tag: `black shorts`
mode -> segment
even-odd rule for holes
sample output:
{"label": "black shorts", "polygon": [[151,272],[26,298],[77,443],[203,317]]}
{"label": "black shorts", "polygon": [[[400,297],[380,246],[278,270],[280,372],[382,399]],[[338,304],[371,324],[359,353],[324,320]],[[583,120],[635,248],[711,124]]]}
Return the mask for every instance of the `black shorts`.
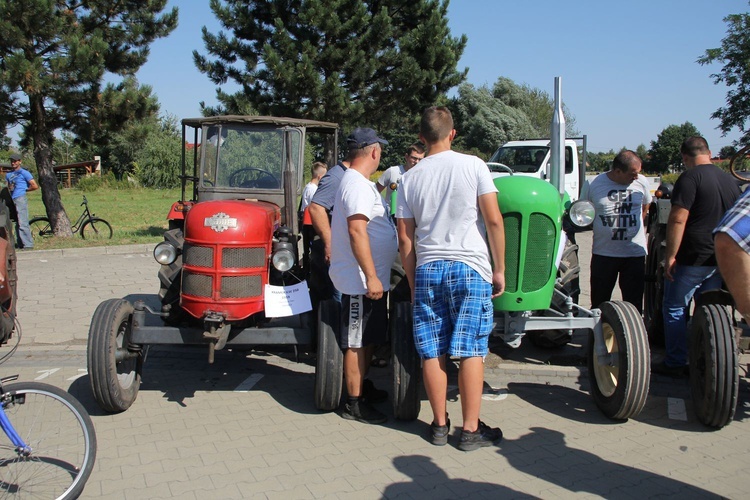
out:
{"label": "black shorts", "polygon": [[387,310],[387,292],[378,300],[372,300],[363,295],[352,295],[342,294],[341,305],[341,318],[340,345],[341,349],[365,347],[374,344],[384,344],[387,340],[387,329],[388,325]]}

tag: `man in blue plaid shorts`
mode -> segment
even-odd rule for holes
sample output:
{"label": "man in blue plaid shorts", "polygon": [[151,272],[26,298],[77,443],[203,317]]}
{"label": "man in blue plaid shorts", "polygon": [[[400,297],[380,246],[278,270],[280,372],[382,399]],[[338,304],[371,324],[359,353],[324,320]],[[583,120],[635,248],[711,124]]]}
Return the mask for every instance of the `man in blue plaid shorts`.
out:
{"label": "man in blue plaid shorts", "polygon": [[[450,111],[444,107],[430,107],[422,114],[419,139],[427,146],[427,156],[403,175],[397,205],[399,248],[405,273],[413,292],[413,315],[415,345],[422,361],[424,383],[433,413],[430,440],[435,445],[447,444],[450,424],[446,410],[447,383],[446,356],[460,357],[459,384],[463,423],[458,449],[468,451],[498,443],[502,438],[502,430],[488,426],[479,420],[484,377],[484,358],[488,351],[488,338],[492,329],[493,311],[491,298],[501,295],[505,287],[504,268],[505,243],[503,222],[497,203],[497,192],[486,164],[479,158],[451,151],[451,142],[456,136]],[[484,230],[481,219],[486,227],[490,252],[483,236]]]}
{"label": "man in blue plaid shorts", "polygon": [[728,210],[714,231],[714,240],[716,257],[721,274],[736,303],[738,309],[744,316],[746,322],[750,325],[750,189],[747,189],[737,201],[733,207]]}

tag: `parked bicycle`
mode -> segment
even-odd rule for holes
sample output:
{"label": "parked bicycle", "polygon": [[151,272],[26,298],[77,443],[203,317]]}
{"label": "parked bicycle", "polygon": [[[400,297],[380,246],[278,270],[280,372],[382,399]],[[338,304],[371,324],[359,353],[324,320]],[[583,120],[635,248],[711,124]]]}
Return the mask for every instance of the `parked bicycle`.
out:
{"label": "parked bicycle", "polygon": [[[0,378],[0,427],[7,438],[4,442],[0,435],[0,497],[14,497],[70,499],[79,497],[92,471],[96,455],[96,437],[94,427],[90,417],[80,402],[67,392],[52,385],[36,382],[22,382],[8,383],[18,379],[17,375]],[[14,352],[20,341],[20,327],[16,321],[17,343],[0,361],[4,361]]]}
{"label": "parked bicycle", "polygon": [[[83,239],[92,240],[96,240],[111,239],[113,234],[110,224],[105,220],[94,215],[89,209],[87,200],[84,194],[82,205],[85,209],[72,226],[73,233],[79,233]],[[51,237],[53,234],[49,218],[42,216],[33,217],[29,222],[33,237]]]}

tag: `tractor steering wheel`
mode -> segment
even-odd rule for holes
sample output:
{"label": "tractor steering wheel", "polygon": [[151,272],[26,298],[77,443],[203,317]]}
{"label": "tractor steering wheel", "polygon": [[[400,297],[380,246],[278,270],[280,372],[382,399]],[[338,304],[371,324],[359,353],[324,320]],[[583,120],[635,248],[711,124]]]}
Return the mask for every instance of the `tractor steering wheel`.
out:
{"label": "tractor steering wheel", "polygon": [[489,168],[491,172],[506,172],[512,176],[514,172],[511,168],[504,164],[500,163],[492,162],[488,162],[487,165]]}
{"label": "tractor steering wheel", "polygon": [[[245,167],[231,174],[228,181],[229,187],[253,188],[274,189],[278,189],[280,185],[279,180],[271,173],[262,169],[251,167]],[[255,175],[248,175],[251,171]]]}

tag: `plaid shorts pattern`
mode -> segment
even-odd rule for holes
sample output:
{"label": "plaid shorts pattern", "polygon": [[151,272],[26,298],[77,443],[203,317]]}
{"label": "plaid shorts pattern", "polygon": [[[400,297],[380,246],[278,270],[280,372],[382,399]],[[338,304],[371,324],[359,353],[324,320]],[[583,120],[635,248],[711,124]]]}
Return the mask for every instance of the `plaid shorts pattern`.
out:
{"label": "plaid shorts pattern", "polygon": [[736,202],[734,206],[728,210],[713,233],[723,232],[730,236],[745,252],[750,253],[750,188],[748,188]]}
{"label": "plaid shorts pattern", "polygon": [[486,356],[488,349],[488,338],[492,329],[493,317],[493,309],[491,299],[491,285],[481,277],[479,273],[462,262],[441,260],[430,262],[417,268],[415,274],[415,297],[413,311],[415,345],[421,359],[430,359],[447,354],[458,357],[467,357]]}

